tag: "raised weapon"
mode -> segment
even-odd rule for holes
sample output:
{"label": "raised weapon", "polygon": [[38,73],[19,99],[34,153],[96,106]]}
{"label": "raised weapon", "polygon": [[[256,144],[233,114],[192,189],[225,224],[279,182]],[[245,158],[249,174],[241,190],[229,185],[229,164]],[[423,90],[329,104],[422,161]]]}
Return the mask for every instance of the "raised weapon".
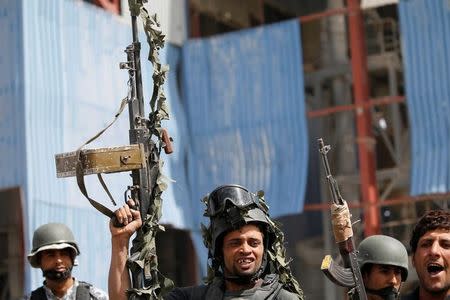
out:
{"label": "raised weapon", "polygon": [[[166,131],[161,125],[161,121],[168,119],[168,108],[166,104],[163,88],[168,66],[161,64],[159,60],[159,51],[164,45],[164,36],[159,28],[159,23],[155,14],[150,16],[143,4],[148,0],[128,0],[131,16],[132,42],[125,50],[127,61],[120,63],[120,68],[128,71],[128,94],[122,101],[119,109],[113,121],[107,126],[75,151],[55,155],[57,177],[76,176],[79,188],[84,195],[95,208],[110,218],[114,218],[114,214],[111,210],[89,197],[84,182],[84,175],[97,174],[98,178],[114,205],[115,203],[100,174],[131,171],[132,184],[127,187],[124,193],[126,202],[130,197],[135,201],[136,207],[140,212],[143,223],[132,242],[128,264],[132,280],[131,289],[127,291],[129,299],[160,299],[173,285],[172,281],[164,277],[158,270],[158,266],[155,242],[156,233],[164,228],[159,223],[161,215],[161,194],[167,187],[161,175],[161,169],[163,165],[160,155],[162,148],[168,154],[172,153],[171,139]],[[126,106],[128,106],[130,127],[129,132],[130,145],[118,147],[95,149],[83,149],[83,147],[97,138],[114,123]],[[151,112],[145,117],[140,56],[141,45],[139,41],[137,22],[138,16],[142,19],[142,23],[150,48],[149,59],[153,66],[153,91],[150,101]]]}
{"label": "raised weapon", "polygon": [[322,262],[321,269],[324,273],[333,283],[350,289],[349,294],[352,300],[366,300],[367,297],[360,269],[357,258],[357,251],[354,244],[351,217],[347,203],[341,196],[337,182],[332,176],[327,156],[328,151],[332,148],[328,145],[325,145],[322,138],[318,139],[319,148],[331,196],[331,215],[333,231],[335,240],[338,245],[339,251],[343,261],[344,267],[334,262],[330,255],[326,255]]}

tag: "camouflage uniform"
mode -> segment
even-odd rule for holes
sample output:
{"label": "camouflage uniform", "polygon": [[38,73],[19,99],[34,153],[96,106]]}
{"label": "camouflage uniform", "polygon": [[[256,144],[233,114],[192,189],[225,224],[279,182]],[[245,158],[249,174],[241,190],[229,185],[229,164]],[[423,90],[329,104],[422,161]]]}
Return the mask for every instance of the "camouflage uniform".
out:
{"label": "camouflage uniform", "polygon": [[163,299],[168,300],[196,300],[219,299],[229,300],[240,299],[251,299],[260,300],[264,299],[269,300],[286,300],[299,299],[299,296],[282,288],[282,284],[277,280],[279,280],[278,276],[273,274],[265,276],[265,277],[261,285],[250,289],[234,292],[230,292],[224,291],[223,284],[223,280],[218,278],[212,284],[189,287],[176,288],[168,295]]}

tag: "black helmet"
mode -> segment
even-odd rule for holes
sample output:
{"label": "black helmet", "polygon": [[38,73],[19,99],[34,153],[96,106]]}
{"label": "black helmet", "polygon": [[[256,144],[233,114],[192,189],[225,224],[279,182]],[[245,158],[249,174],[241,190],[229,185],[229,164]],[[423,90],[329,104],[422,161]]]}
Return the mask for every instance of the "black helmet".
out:
{"label": "black helmet", "polygon": [[76,264],[75,257],[80,254],[79,249],[72,232],[65,224],[59,223],[49,223],[39,227],[34,231],[32,245],[32,251],[27,257],[32,267],[39,268],[39,263],[37,258],[37,254],[42,251],[52,249],[62,249],[69,248],[72,250],[73,254],[72,258],[75,266]]}
{"label": "black helmet", "polygon": [[406,281],[408,274],[408,257],[407,250],[401,242],[394,238],[384,235],[373,235],[366,238],[359,244],[358,251],[358,260],[361,270],[366,263],[397,266],[401,268],[401,275],[402,281]]}
{"label": "black helmet", "polygon": [[254,205],[263,210],[266,215],[268,212],[268,208],[260,199],[256,194],[251,193],[245,188],[239,185],[233,184],[228,185],[224,185],[220,186],[211,192],[207,197],[207,203],[205,203],[207,206],[205,210],[205,216],[210,217],[214,217],[225,212],[226,209],[230,207],[230,205],[235,206],[241,209]]}

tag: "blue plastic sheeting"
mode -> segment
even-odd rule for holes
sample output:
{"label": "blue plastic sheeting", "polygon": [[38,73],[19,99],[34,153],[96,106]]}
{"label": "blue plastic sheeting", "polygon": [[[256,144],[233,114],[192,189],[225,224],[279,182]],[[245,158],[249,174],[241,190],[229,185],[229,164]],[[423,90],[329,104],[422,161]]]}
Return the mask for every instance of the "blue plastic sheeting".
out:
{"label": "blue plastic sheeting", "polygon": [[25,148],[24,139],[25,131],[23,125],[25,123],[24,114],[23,91],[23,46],[21,36],[22,29],[21,22],[22,15],[21,14],[22,5],[21,1],[14,0],[0,1],[0,37],[3,42],[0,43],[0,154],[0,188],[16,186],[22,186],[26,184],[25,169]]}
{"label": "blue plastic sheeting", "polygon": [[219,184],[236,183],[247,186],[252,192],[264,188],[272,216],[300,213],[303,207],[307,168],[307,153],[308,147],[304,97],[302,57],[299,22],[290,21],[264,27],[236,32],[206,39],[188,41],[183,48],[183,83],[187,112],[187,121],[190,131],[190,151],[188,157],[189,185],[192,191],[194,220],[201,220],[205,205],[199,200]]}
{"label": "blue plastic sheeting", "polygon": [[188,133],[188,127],[186,118],[184,105],[180,94],[178,78],[180,77],[181,53],[180,48],[167,44],[166,43],[165,50],[162,54],[161,60],[166,62],[170,67],[164,90],[167,98],[170,112],[170,120],[165,123],[167,129],[170,135],[173,139],[173,148],[174,152],[168,156],[161,154],[165,162],[164,170],[167,174],[169,184],[167,189],[163,194],[163,209],[160,223],[169,223],[176,227],[184,229],[191,229],[194,224],[191,205],[191,190],[188,184],[187,175],[187,166],[186,162],[190,143]]}
{"label": "blue plastic sheeting", "polygon": [[403,50],[409,118],[411,127],[411,195],[416,195],[432,193],[441,193],[450,191],[450,178],[449,174],[450,166],[450,141],[449,137],[450,125],[450,6],[448,1],[436,0],[408,0],[399,2],[400,27],[403,40]]}

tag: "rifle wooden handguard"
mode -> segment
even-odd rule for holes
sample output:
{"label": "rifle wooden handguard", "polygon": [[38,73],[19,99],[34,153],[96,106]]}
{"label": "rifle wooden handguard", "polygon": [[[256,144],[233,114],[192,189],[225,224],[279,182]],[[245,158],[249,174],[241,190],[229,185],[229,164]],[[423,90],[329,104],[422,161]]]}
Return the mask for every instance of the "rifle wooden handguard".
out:
{"label": "rifle wooden handguard", "polygon": [[[137,144],[127,146],[81,150],[81,156],[83,175],[97,174],[102,173],[111,173],[129,171],[143,168],[145,165],[145,157],[143,147],[144,146]],[[57,177],[59,178],[76,176],[76,167],[78,162],[77,151],[70,152],[58,154],[56,153],[55,158]]]}

